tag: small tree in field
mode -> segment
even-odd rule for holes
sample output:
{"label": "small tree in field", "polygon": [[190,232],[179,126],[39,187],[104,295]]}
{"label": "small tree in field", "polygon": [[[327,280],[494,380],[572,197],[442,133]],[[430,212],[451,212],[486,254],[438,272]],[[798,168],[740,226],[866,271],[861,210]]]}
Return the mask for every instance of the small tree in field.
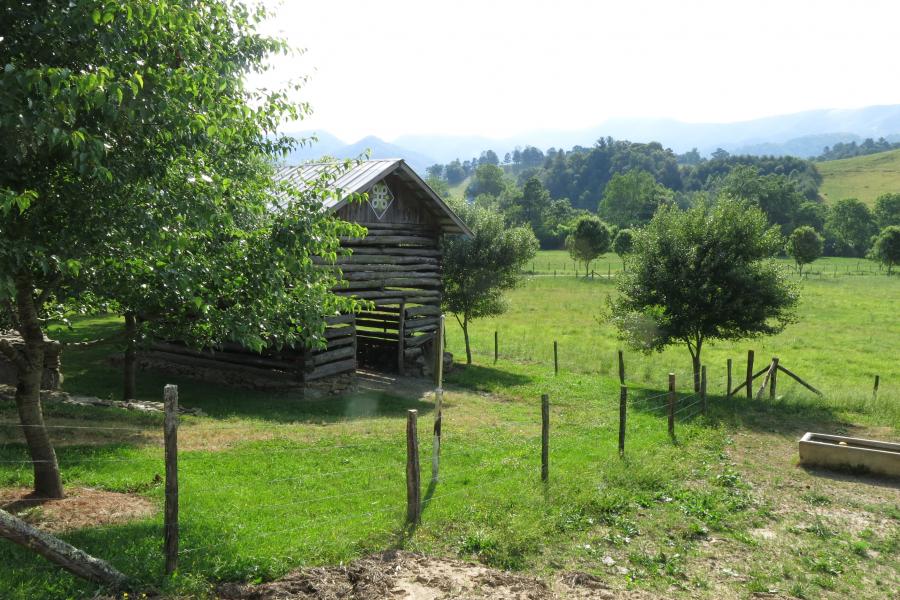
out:
{"label": "small tree in field", "polygon": [[623,270],[625,267],[625,256],[632,253],[634,242],[633,230],[626,228],[618,231],[612,243],[613,250],[623,261]]}
{"label": "small tree in field", "polygon": [[510,228],[506,226],[501,215],[477,206],[460,205],[455,207],[472,232],[472,237],[459,236],[446,238],[443,245],[444,257],[444,285],[443,306],[445,310],[452,312],[463,330],[467,364],[472,362],[468,325],[474,319],[502,314],[507,309],[502,293],[517,286],[520,282],[522,269],[534,256],[539,246],[534,234],[528,226]]}
{"label": "small tree in field", "polygon": [[881,232],[875,239],[873,246],[870,252],[870,257],[880,262],[887,267],[887,274],[891,275],[893,266],[900,263],[900,226],[895,225],[884,228]]}
{"label": "small tree in field", "polygon": [[789,254],[795,261],[798,267],[801,278],[804,264],[810,264],[822,255],[824,243],[824,239],[816,230],[809,226],[802,226],[795,229],[788,238],[786,248]]}
{"label": "small tree in field", "polygon": [[779,251],[783,243],[777,226],[769,227],[764,212],[741,201],[724,199],[712,206],[702,204],[683,212],[675,208],[665,207],[658,211],[649,224],[634,233],[634,250],[630,259],[631,269],[620,278],[618,284],[620,295],[610,303],[611,318],[623,337],[634,347],[646,352],[659,351],[672,344],[685,344],[691,354],[695,390],[699,390],[701,354],[705,341],[713,339],[734,340],[751,336],[777,333],[793,320],[793,310],[798,300],[797,292],[771,258]]}
{"label": "small tree in field", "polygon": [[586,215],[579,218],[576,222],[573,230],[566,239],[566,248],[574,262],[584,262],[586,278],[589,274],[591,262],[609,250],[611,239],[611,234],[608,226],[595,216]]}

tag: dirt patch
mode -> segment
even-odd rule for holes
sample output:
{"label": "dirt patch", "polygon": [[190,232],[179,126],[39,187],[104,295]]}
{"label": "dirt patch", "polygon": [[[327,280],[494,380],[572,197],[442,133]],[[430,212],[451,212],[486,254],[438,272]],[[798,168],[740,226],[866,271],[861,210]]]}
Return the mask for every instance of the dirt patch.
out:
{"label": "dirt patch", "polygon": [[258,585],[226,584],[219,587],[217,595],[224,600],[328,600],[337,599],[370,600],[388,598],[399,600],[434,600],[455,598],[509,600],[538,600],[564,598],[591,600],[622,598],[652,598],[646,594],[611,591],[599,577],[583,573],[567,573],[551,584],[529,575],[506,572],[463,561],[425,556],[406,552],[390,551],[361,559],[345,566],[309,568],[296,571],[277,581]]}
{"label": "dirt patch", "polygon": [[66,490],[67,497],[60,500],[52,500],[34,497],[30,489],[24,488],[0,488],[0,508],[45,531],[56,532],[121,523],[148,517],[156,511],[155,505],[146,499],[136,495],[106,491],[89,488],[70,488]]}

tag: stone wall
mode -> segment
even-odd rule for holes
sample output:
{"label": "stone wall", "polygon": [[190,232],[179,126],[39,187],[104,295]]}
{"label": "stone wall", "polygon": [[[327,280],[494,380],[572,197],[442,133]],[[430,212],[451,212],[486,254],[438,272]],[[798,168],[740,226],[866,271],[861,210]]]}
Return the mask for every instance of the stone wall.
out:
{"label": "stone wall", "polygon": [[[59,389],[64,377],[61,372],[61,352],[62,348],[60,343],[44,336],[44,368],[42,376],[41,389],[48,390],[54,390]],[[0,353],[0,384],[15,386],[17,382],[17,369],[14,364],[8,361],[4,355]],[[5,333],[0,333],[0,338],[6,339],[15,347],[20,348],[24,347],[24,343],[19,335]]]}

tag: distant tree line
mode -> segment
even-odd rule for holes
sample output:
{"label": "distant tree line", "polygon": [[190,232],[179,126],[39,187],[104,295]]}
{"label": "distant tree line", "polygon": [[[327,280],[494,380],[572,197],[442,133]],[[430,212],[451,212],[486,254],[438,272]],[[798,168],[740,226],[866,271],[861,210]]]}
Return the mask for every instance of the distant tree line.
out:
{"label": "distant tree line", "polygon": [[900,142],[890,142],[882,136],[876,140],[869,138],[858,144],[855,140],[847,143],[837,143],[832,147],[826,146],[821,154],[815,159],[819,161],[826,161],[843,159],[873,154],[897,149],[900,148]]}
{"label": "distant tree line", "polygon": [[[706,159],[695,149],[680,156],[656,142],[640,143],[603,138],[590,148],[577,146],[568,151],[552,148],[545,152],[530,146],[506,155],[503,161],[490,149],[474,159],[429,167],[429,181],[441,195],[449,195],[449,187],[468,181],[463,193],[467,202],[501,213],[509,226],[530,226],[543,249],[574,248],[572,234],[586,216],[597,215],[608,227],[612,241],[620,229],[637,229],[647,224],[661,207],[674,207],[685,210],[702,203],[713,203],[725,197],[744,201],[759,208],[767,218],[786,238],[797,228],[811,228],[821,239],[824,254],[865,257],[874,246],[876,237],[885,227],[896,226],[900,213],[900,194],[889,194],[878,199],[874,211],[856,199],[844,199],[828,207],[818,193],[822,178],[812,161],[790,157],[732,155],[720,148]],[[807,231],[805,240],[813,239]]]}

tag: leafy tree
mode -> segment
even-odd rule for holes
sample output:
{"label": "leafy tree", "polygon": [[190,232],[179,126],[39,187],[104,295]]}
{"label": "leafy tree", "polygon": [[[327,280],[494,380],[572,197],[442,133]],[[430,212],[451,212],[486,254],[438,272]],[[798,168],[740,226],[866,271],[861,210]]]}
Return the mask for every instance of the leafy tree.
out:
{"label": "leafy tree", "polygon": [[444,179],[439,177],[430,176],[426,179],[426,183],[442,198],[447,198],[450,193],[448,182]]}
{"label": "leafy tree", "polygon": [[890,193],[879,196],[876,200],[873,215],[877,225],[881,229],[891,226],[900,225],[900,193]]}
{"label": "leafy tree", "polygon": [[475,170],[472,182],[468,186],[466,190],[466,197],[473,198],[482,194],[486,194],[494,196],[500,196],[507,186],[506,178],[503,169],[496,165],[486,163],[478,166]]}
{"label": "leafy tree", "polygon": [[[254,28],[266,13],[229,0],[203,0],[173,4],[125,0],[116,3],[76,0],[68,3],[21,3],[4,12],[1,31],[5,66],[0,75],[0,137],[9,142],[0,147],[0,307],[24,340],[24,350],[0,343],[0,351],[19,368],[16,403],[33,463],[36,494],[61,498],[63,490],[55,453],[44,425],[39,395],[45,322],[62,314],[60,307],[78,305],[92,311],[113,300],[126,311],[143,310],[155,301],[166,310],[164,324],[178,323],[178,334],[195,343],[214,343],[227,337],[257,348],[268,342],[321,341],[324,311],[345,305],[329,291],[335,277],[312,263],[311,255],[333,257],[339,245],[338,236],[356,231],[322,213],[319,185],[305,192],[272,183],[272,164],[292,147],[288,139],[268,135],[282,120],[302,118],[304,107],[286,101],[285,93],[257,93],[246,90],[243,77],[250,71],[263,69],[269,54],[288,50],[282,42],[259,35]],[[154,289],[162,281],[172,289]],[[281,200],[273,208],[273,191]]]}
{"label": "leafy tree", "polygon": [[475,319],[502,314],[507,309],[503,293],[519,284],[523,267],[534,257],[539,243],[528,226],[508,227],[500,214],[478,206],[457,203],[455,208],[472,231],[472,237],[449,237],[444,240],[443,280],[444,284],[443,306],[445,310],[452,312],[463,330],[466,352],[467,365],[472,362],[468,328],[470,322]]}
{"label": "leafy tree", "polygon": [[624,259],[624,257],[632,252],[634,241],[633,237],[634,235],[633,230],[626,228],[624,229],[620,229],[616,234],[612,246],[614,251],[620,258]]}
{"label": "leafy tree", "polygon": [[482,152],[478,160],[478,164],[481,165],[487,164],[496,166],[499,165],[499,159],[497,155],[494,151],[490,149]]}
{"label": "leafy tree", "polygon": [[664,187],[656,182],[655,178],[648,172],[640,170],[633,170],[623,174],[615,174],[607,185],[601,202],[599,206],[599,212],[604,219],[619,227],[631,227],[640,226],[650,221],[659,206],[671,202],[671,193]]}
{"label": "leafy tree", "polygon": [[871,258],[880,262],[887,267],[888,275],[891,275],[893,266],[900,263],[900,225],[892,225],[883,229],[877,237],[876,237],[870,253]]}
{"label": "leafy tree", "polygon": [[448,163],[444,168],[444,177],[451,186],[457,185],[465,179],[467,175],[458,158]]}
{"label": "leafy tree", "polygon": [[805,199],[793,180],[781,174],[762,175],[756,166],[736,166],[724,179],[720,191],[735,198],[752,202],[758,206],[767,216],[770,223],[779,225],[783,232],[792,231],[799,207]]}
{"label": "leafy tree", "polygon": [[572,231],[566,239],[566,248],[573,261],[585,263],[585,277],[590,274],[590,263],[595,259],[609,250],[611,238],[609,227],[594,215],[584,215],[577,220]]}
{"label": "leafy tree", "polygon": [[732,340],[781,331],[791,320],[799,297],[781,269],[771,259],[782,247],[783,242],[777,227],[769,227],[764,213],[746,202],[725,198],[713,205],[703,204],[684,211],[669,207],[661,208],[647,226],[634,232],[634,250],[630,259],[630,269],[618,279],[619,296],[610,303],[610,317],[624,339],[645,352],[660,351],[671,344],[684,343],[692,358],[695,390],[698,390],[702,348],[708,339]]}
{"label": "leafy tree", "polygon": [[824,231],[827,214],[827,207],[822,203],[818,201],[804,201],[798,208],[795,217],[795,222],[798,226],[809,226],[819,232]]}
{"label": "leafy tree", "polygon": [[787,243],[787,249],[788,253],[795,261],[798,267],[801,278],[803,265],[811,263],[821,256],[823,251],[824,239],[816,230],[809,226],[802,226],[795,229],[788,238]]}
{"label": "leafy tree", "polygon": [[878,231],[872,214],[869,208],[858,199],[842,199],[830,207],[826,221],[826,233],[832,241],[834,254],[860,257],[865,255],[870,246],[872,236]]}
{"label": "leafy tree", "polygon": [[434,164],[426,168],[426,176],[429,178],[439,179],[443,177],[444,171],[444,166],[441,164]]}

